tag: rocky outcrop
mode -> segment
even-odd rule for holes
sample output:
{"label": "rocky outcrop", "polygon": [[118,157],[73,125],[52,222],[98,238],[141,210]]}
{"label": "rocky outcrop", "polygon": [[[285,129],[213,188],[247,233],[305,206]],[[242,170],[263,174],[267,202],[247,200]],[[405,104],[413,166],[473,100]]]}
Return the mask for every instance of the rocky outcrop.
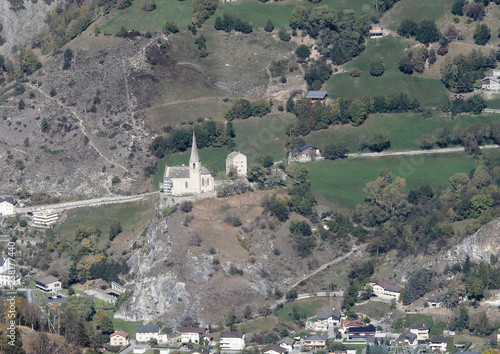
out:
{"label": "rocky outcrop", "polygon": [[439,257],[442,260],[453,262],[463,262],[468,255],[472,261],[478,263],[484,261],[489,262],[492,255],[496,257],[500,257],[500,218],[492,221],[482,227],[474,234],[466,238],[459,244]]}
{"label": "rocky outcrop", "polygon": [[23,4],[18,6],[14,9],[10,1],[5,0],[0,2],[0,22],[3,26],[3,30],[0,34],[6,41],[0,48],[0,54],[9,57],[12,52],[11,50],[14,45],[24,45],[29,43],[33,37],[46,28],[44,20],[47,12],[53,8],[59,3],[64,3],[64,0],[51,1],[49,6],[46,1],[36,1],[24,0]]}

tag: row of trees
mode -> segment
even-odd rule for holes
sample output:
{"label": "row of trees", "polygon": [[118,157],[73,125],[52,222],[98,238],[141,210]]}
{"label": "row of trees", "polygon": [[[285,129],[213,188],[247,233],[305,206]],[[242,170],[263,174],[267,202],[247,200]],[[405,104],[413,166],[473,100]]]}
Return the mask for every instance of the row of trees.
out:
{"label": "row of trees", "polygon": [[[208,120],[210,121],[205,121],[195,127],[197,144],[198,148],[214,146],[212,147],[232,146],[234,144],[233,139],[235,136],[233,125],[230,121],[226,124],[219,121]],[[172,130],[168,136],[160,136],[155,138],[149,147],[149,151],[156,157],[161,158],[169,154],[186,151],[192,144],[192,130],[184,128],[177,128]]]}
{"label": "row of trees", "polygon": [[250,33],[253,31],[253,27],[250,23],[242,21],[240,18],[233,15],[228,14],[224,14],[222,18],[218,16],[215,21],[214,28],[217,30],[223,30],[226,32],[231,32],[231,30],[238,31],[244,33]]}
{"label": "row of trees", "polygon": [[399,35],[404,36],[408,38],[414,36],[416,40],[424,44],[436,42],[441,38],[441,34],[434,21],[430,20],[423,20],[418,24],[413,20],[408,18],[403,20],[400,24],[397,31]]}
{"label": "row of trees", "polygon": [[253,102],[251,102],[245,99],[240,99],[235,101],[231,108],[225,113],[224,117],[229,121],[236,119],[246,119],[252,116],[260,117],[265,115],[271,112],[271,105],[269,101],[265,99],[261,99]]}
{"label": "row of trees", "polygon": [[315,130],[327,129],[330,125],[351,123],[354,126],[359,126],[364,122],[370,113],[382,113],[397,112],[418,111],[420,108],[420,103],[415,99],[410,99],[408,95],[402,93],[398,95],[380,96],[371,98],[363,97],[358,98],[348,97],[339,98],[331,106],[318,103],[311,105],[310,100],[303,98],[295,102],[291,96],[287,101],[286,110],[295,114],[297,118],[297,122],[291,133],[298,135],[306,135]]}

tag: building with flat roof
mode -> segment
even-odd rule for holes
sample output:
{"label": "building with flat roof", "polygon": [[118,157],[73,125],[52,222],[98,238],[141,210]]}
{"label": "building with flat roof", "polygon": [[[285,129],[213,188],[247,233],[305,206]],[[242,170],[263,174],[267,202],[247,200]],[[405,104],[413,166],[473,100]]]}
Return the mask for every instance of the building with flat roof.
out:
{"label": "building with flat roof", "polygon": [[58,219],[60,214],[54,209],[45,209],[47,210],[37,211],[33,213],[33,226],[45,227],[49,227],[56,223]]}
{"label": "building with flat roof", "polygon": [[61,289],[61,282],[55,277],[51,275],[35,280],[36,286],[39,289],[45,292],[57,293],[57,291]]}

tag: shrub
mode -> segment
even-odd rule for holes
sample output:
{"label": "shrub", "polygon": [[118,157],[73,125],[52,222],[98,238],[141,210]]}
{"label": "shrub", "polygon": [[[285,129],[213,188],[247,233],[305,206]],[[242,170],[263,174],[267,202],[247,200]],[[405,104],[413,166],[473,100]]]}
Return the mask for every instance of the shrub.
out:
{"label": "shrub", "polygon": [[362,74],[361,73],[360,69],[356,68],[354,68],[350,70],[349,73],[351,77],[358,77]]}
{"label": "shrub", "polygon": [[283,27],[278,31],[278,33],[279,39],[283,41],[288,42],[290,41],[291,37],[287,30]]}
{"label": "shrub", "polygon": [[432,148],[434,145],[434,139],[432,135],[433,134],[426,134],[422,136],[420,140],[420,148],[423,149],[427,150]]}
{"label": "shrub", "polygon": [[156,5],[155,0],[143,0],[142,6],[142,10],[147,11],[152,11],[156,9]]}
{"label": "shrub", "polygon": [[273,22],[269,19],[268,19],[264,28],[266,32],[272,32],[274,29],[275,28]]}
{"label": "shrub", "polygon": [[309,47],[307,45],[303,44],[296,49],[295,53],[299,59],[306,59],[310,56],[311,52]]}
{"label": "shrub", "polygon": [[370,150],[376,152],[380,152],[390,147],[390,140],[389,133],[385,131],[383,132],[375,133],[369,137],[367,143]]}
{"label": "shrub", "polygon": [[181,204],[180,209],[182,212],[187,213],[192,211],[192,205],[193,205],[191,201],[186,201]]}
{"label": "shrub", "polygon": [[121,183],[121,179],[117,176],[114,176],[112,179],[112,184],[117,184]]}
{"label": "shrub", "polygon": [[179,27],[176,21],[172,20],[166,22],[163,28],[164,33],[167,35],[179,32]]}

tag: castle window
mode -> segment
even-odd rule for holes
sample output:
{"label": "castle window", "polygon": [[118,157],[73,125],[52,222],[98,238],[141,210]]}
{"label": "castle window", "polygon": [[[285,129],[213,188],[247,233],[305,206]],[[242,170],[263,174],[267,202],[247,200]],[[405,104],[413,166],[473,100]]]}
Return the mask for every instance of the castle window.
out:
{"label": "castle window", "polygon": [[185,185],[186,190],[188,187],[188,183],[186,180]]}

